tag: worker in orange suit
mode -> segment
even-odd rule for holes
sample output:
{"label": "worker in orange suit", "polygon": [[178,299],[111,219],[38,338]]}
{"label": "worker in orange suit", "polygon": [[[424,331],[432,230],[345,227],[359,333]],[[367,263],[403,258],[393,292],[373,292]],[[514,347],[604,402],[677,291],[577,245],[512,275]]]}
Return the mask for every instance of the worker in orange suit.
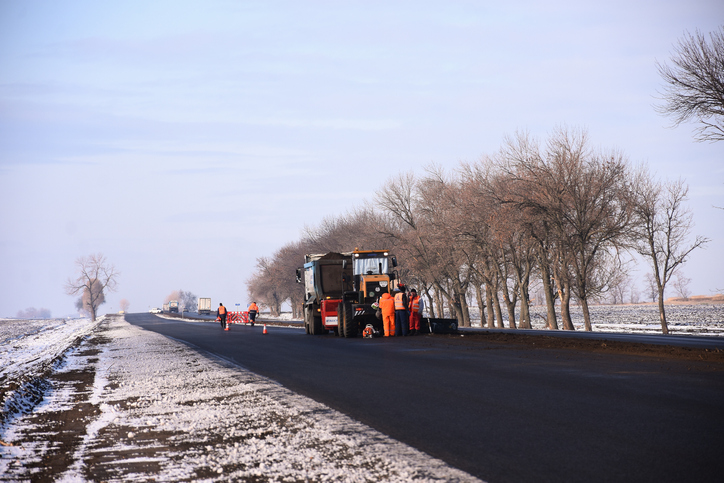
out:
{"label": "worker in orange suit", "polygon": [[395,302],[392,296],[388,293],[384,293],[379,301],[379,305],[382,315],[384,334],[385,337],[395,336]]}
{"label": "worker in orange suit", "polygon": [[227,310],[225,306],[221,303],[220,302],[218,310],[217,311],[217,318],[220,320],[221,326],[224,330],[229,330],[227,323]]}
{"label": "worker in orange suit", "polygon": [[424,307],[424,303],[413,287],[410,292],[409,304],[410,310],[410,330],[409,335],[417,335],[420,331],[422,314]]}
{"label": "worker in orange suit", "polygon": [[249,306],[248,308],[249,320],[251,324],[251,326],[254,326],[255,320],[256,317],[259,311],[257,304],[253,301]]}

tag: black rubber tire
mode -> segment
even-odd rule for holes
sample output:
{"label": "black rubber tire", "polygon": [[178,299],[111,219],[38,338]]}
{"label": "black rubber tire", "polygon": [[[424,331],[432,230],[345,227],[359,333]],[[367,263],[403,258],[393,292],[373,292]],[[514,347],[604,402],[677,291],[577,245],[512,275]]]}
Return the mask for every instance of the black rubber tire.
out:
{"label": "black rubber tire", "polygon": [[304,309],[304,319],[305,333],[307,334],[311,334],[312,312],[310,311],[312,311],[311,307],[305,306]]}
{"label": "black rubber tire", "polygon": [[322,325],[321,316],[313,316],[312,318],[313,322],[311,326],[311,331],[312,335],[321,335],[325,332]]}
{"label": "black rubber tire", "polygon": [[338,320],[337,335],[340,337],[344,337],[344,325],[345,321],[344,316],[343,305],[341,302],[338,306],[337,315],[338,313]]}
{"label": "black rubber tire", "polygon": [[356,337],[358,332],[357,328],[357,324],[354,318],[354,311],[351,303],[344,302],[343,305],[344,321],[345,319],[343,330],[344,337],[351,338]]}

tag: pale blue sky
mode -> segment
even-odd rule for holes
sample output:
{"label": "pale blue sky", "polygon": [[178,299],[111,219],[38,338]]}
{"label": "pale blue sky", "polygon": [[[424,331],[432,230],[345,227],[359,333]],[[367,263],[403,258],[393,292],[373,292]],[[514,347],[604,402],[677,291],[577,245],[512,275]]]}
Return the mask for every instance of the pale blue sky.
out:
{"label": "pale blue sky", "polygon": [[695,144],[690,124],[674,129],[652,109],[661,85],[654,61],[666,61],[684,30],[710,32],[724,22],[724,3],[717,1],[512,2],[288,2],[282,1],[128,2],[0,0],[0,316],[10,316],[27,307],[47,307],[57,316],[73,313],[73,299],[62,292],[77,257],[101,251],[121,271],[120,288],[102,309],[117,310],[120,298],[129,299],[132,312],[159,306],[170,291],[180,288],[230,305],[247,303],[244,281],[252,275],[255,259],[299,238],[303,228],[362,204],[392,175],[436,163],[454,170],[460,161],[473,161],[498,149],[504,136],[523,129],[543,138],[559,124],[587,128],[595,145],[623,150],[634,163],[645,161],[663,178],[684,177],[690,184],[696,232],[713,239],[707,250],[696,253],[685,269],[698,295],[724,288],[724,213],[711,205],[724,206],[724,144]]}

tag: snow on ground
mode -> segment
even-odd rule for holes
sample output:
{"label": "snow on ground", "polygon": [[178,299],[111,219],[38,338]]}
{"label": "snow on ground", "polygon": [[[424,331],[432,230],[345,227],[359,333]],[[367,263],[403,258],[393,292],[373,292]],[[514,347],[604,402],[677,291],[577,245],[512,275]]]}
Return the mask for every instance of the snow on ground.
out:
{"label": "snow on ground", "polygon": [[[0,321],[3,346],[0,355],[3,420],[0,426],[0,440],[13,446],[0,446],[0,480],[11,481],[54,478],[60,481],[225,481],[229,480],[284,481],[476,481],[480,480],[384,435],[314,401],[290,391],[272,381],[228,363],[202,355],[177,342],[126,323],[121,317],[108,317],[96,325],[86,319],[71,321]],[[51,382],[35,383],[43,392],[43,400],[10,407],[7,402],[17,400],[23,373]],[[86,408],[80,416],[72,412],[80,407]],[[54,368],[52,378],[47,369],[49,364]],[[84,422],[79,429],[70,423]]]}
{"label": "snow on ground", "polygon": [[8,416],[22,411],[26,408],[32,408],[41,398],[46,385],[45,376],[52,371],[53,367],[68,348],[78,343],[98,325],[87,319],[66,320],[62,319],[38,320],[0,320],[0,391],[0,409],[0,429]]}
{"label": "snow on ground", "polygon": [[[661,333],[658,306],[653,304],[639,305],[589,305],[592,323],[592,331],[597,332],[650,333]],[[671,334],[684,335],[703,335],[724,336],[724,304],[673,304],[666,306],[667,325]],[[531,306],[531,323],[533,329],[545,329],[546,306]],[[571,317],[576,330],[584,330],[584,321],[581,306],[571,305]],[[477,308],[472,308],[473,326],[480,326],[479,316]],[[508,327],[507,310],[503,307],[503,319],[505,327]],[[557,314],[558,326],[562,327],[559,310]],[[518,312],[515,317],[520,317]]]}

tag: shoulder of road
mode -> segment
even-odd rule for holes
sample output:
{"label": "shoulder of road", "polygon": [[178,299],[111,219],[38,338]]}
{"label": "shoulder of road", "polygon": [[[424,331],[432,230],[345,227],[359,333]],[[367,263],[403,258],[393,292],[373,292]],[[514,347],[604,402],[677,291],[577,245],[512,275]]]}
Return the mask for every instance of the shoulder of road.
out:
{"label": "shoulder of road", "polygon": [[[668,335],[649,333],[592,332],[557,330],[467,328],[461,328],[451,334],[428,334],[429,336],[443,338],[448,342],[467,344],[474,344],[483,342],[497,344],[516,344],[529,348],[575,350],[616,354],[638,355],[715,362],[724,362],[724,337],[687,335]],[[303,329],[303,322],[299,320],[283,320],[263,316],[257,319],[257,325],[280,326]],[[164,313],[162,317],[190,321],[207,322],[216,320],[216,315],[206,316],[193,313],[177,314]]]}

